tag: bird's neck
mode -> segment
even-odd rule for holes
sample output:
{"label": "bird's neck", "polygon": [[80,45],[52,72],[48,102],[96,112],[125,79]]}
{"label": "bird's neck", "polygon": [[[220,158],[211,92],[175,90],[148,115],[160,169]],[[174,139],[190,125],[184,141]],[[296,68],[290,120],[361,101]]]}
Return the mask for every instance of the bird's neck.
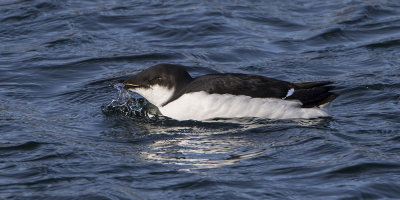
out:
{"label": "bird's neck", "polygon": [[148,88],[139,88],[134,90],[134,92],[138,93],[155,106],[160,107],[172,97],[174,93],[175,89],[176,88],[170,88],[158,85],[155,85]]}

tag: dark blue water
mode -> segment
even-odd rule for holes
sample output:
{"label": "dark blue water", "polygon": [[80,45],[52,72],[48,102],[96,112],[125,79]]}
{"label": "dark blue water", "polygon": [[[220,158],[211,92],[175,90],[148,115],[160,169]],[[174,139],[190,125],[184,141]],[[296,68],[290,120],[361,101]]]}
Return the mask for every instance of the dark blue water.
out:
{"label": "dark blue water", "polygon": [[[261,1],[109,1],[1,0],[0,5],[0,199],[234,199],[400,199],[400,2],[396,0],[366,0],[311,1],[307,0]],[[216,72],[235,72],[263,75],[289,81],[334,81],[340,96],[331,104],[331,118],[308,120],[259,120],[217,121],[212,123],[180,122],[163,118],[149,118],[141,113],[133,113],[120,106],[113,110],[109,105],[118,97],[118,91],[108,85],[157,63],[170,63],[186,65],[193,76]],[[147,103],[139,100],[133,104],[139,108]]]}

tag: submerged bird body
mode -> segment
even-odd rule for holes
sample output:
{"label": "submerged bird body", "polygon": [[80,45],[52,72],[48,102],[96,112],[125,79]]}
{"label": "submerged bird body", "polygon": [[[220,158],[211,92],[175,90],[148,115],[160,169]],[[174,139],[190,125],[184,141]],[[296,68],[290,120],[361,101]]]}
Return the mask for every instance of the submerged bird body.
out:
{"label": "submerged bird body", "polygon": [[141,95],[151,103],[158,107],[161,113],[165,116],[178,120],[197,120],[201,121],[216,118],[256,117],[274,119],[307,118],[315,118],[328,116],[327,110],[322,106],[333,100],[337,95],[329,91],[333,87],[325,85],[332,83],[327,81],[317,82],[292,83],[271,78],[256,75],[240,74],[211,74],[192,78],[182,66],[167,64],[160,64],[151,67],[124,81],[123,83],[126,88]]}

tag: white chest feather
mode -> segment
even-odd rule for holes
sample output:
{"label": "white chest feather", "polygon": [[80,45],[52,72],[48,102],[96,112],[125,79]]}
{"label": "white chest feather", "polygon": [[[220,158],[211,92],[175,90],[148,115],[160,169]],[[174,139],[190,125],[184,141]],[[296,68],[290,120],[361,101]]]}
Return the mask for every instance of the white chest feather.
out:
{"label": "white chest feather", "polygon": [[227,118],[250,117],[254,117],[274,119],[306,118],[312,118],[328,116],[328,114],[326,110],[319,108],[301,108],[301,103],[298,101],[291,101],[273,98],[253,98],[248,96],[224,94],[210,94],[203,92],[195,92],[186,94],[162,107],[158,106],[161,113],[164,115],[177,120],[197,120],[201,121],[214,118]]}
{"label": "white chest feather", "polygon": [[168,101],[173,94],[174,93],[174,89],[168,89],[168,88],[157,85],[155,85],[148,88],[139,88],[131,89],[132,91],[137,93],[144,97],[146,99],[151,103],[158,107],[161,107],[162,104]]}

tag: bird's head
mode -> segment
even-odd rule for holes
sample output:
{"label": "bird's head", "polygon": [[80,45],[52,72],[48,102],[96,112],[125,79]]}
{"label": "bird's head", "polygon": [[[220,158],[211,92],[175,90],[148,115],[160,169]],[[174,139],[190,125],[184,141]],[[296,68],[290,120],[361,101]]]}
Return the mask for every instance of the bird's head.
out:
{"label": "bird's head", "polygon": [[135,75],[127,79],[123,82],[125,89],[135,92],[147,99],[151,103],[159,107],[163,105],[166,102],[173,96],[174,92],[179,90],[192,80],[192,78],[185,69],[184,67],[176,65],[168,64],[158,64],[142,71]]}

